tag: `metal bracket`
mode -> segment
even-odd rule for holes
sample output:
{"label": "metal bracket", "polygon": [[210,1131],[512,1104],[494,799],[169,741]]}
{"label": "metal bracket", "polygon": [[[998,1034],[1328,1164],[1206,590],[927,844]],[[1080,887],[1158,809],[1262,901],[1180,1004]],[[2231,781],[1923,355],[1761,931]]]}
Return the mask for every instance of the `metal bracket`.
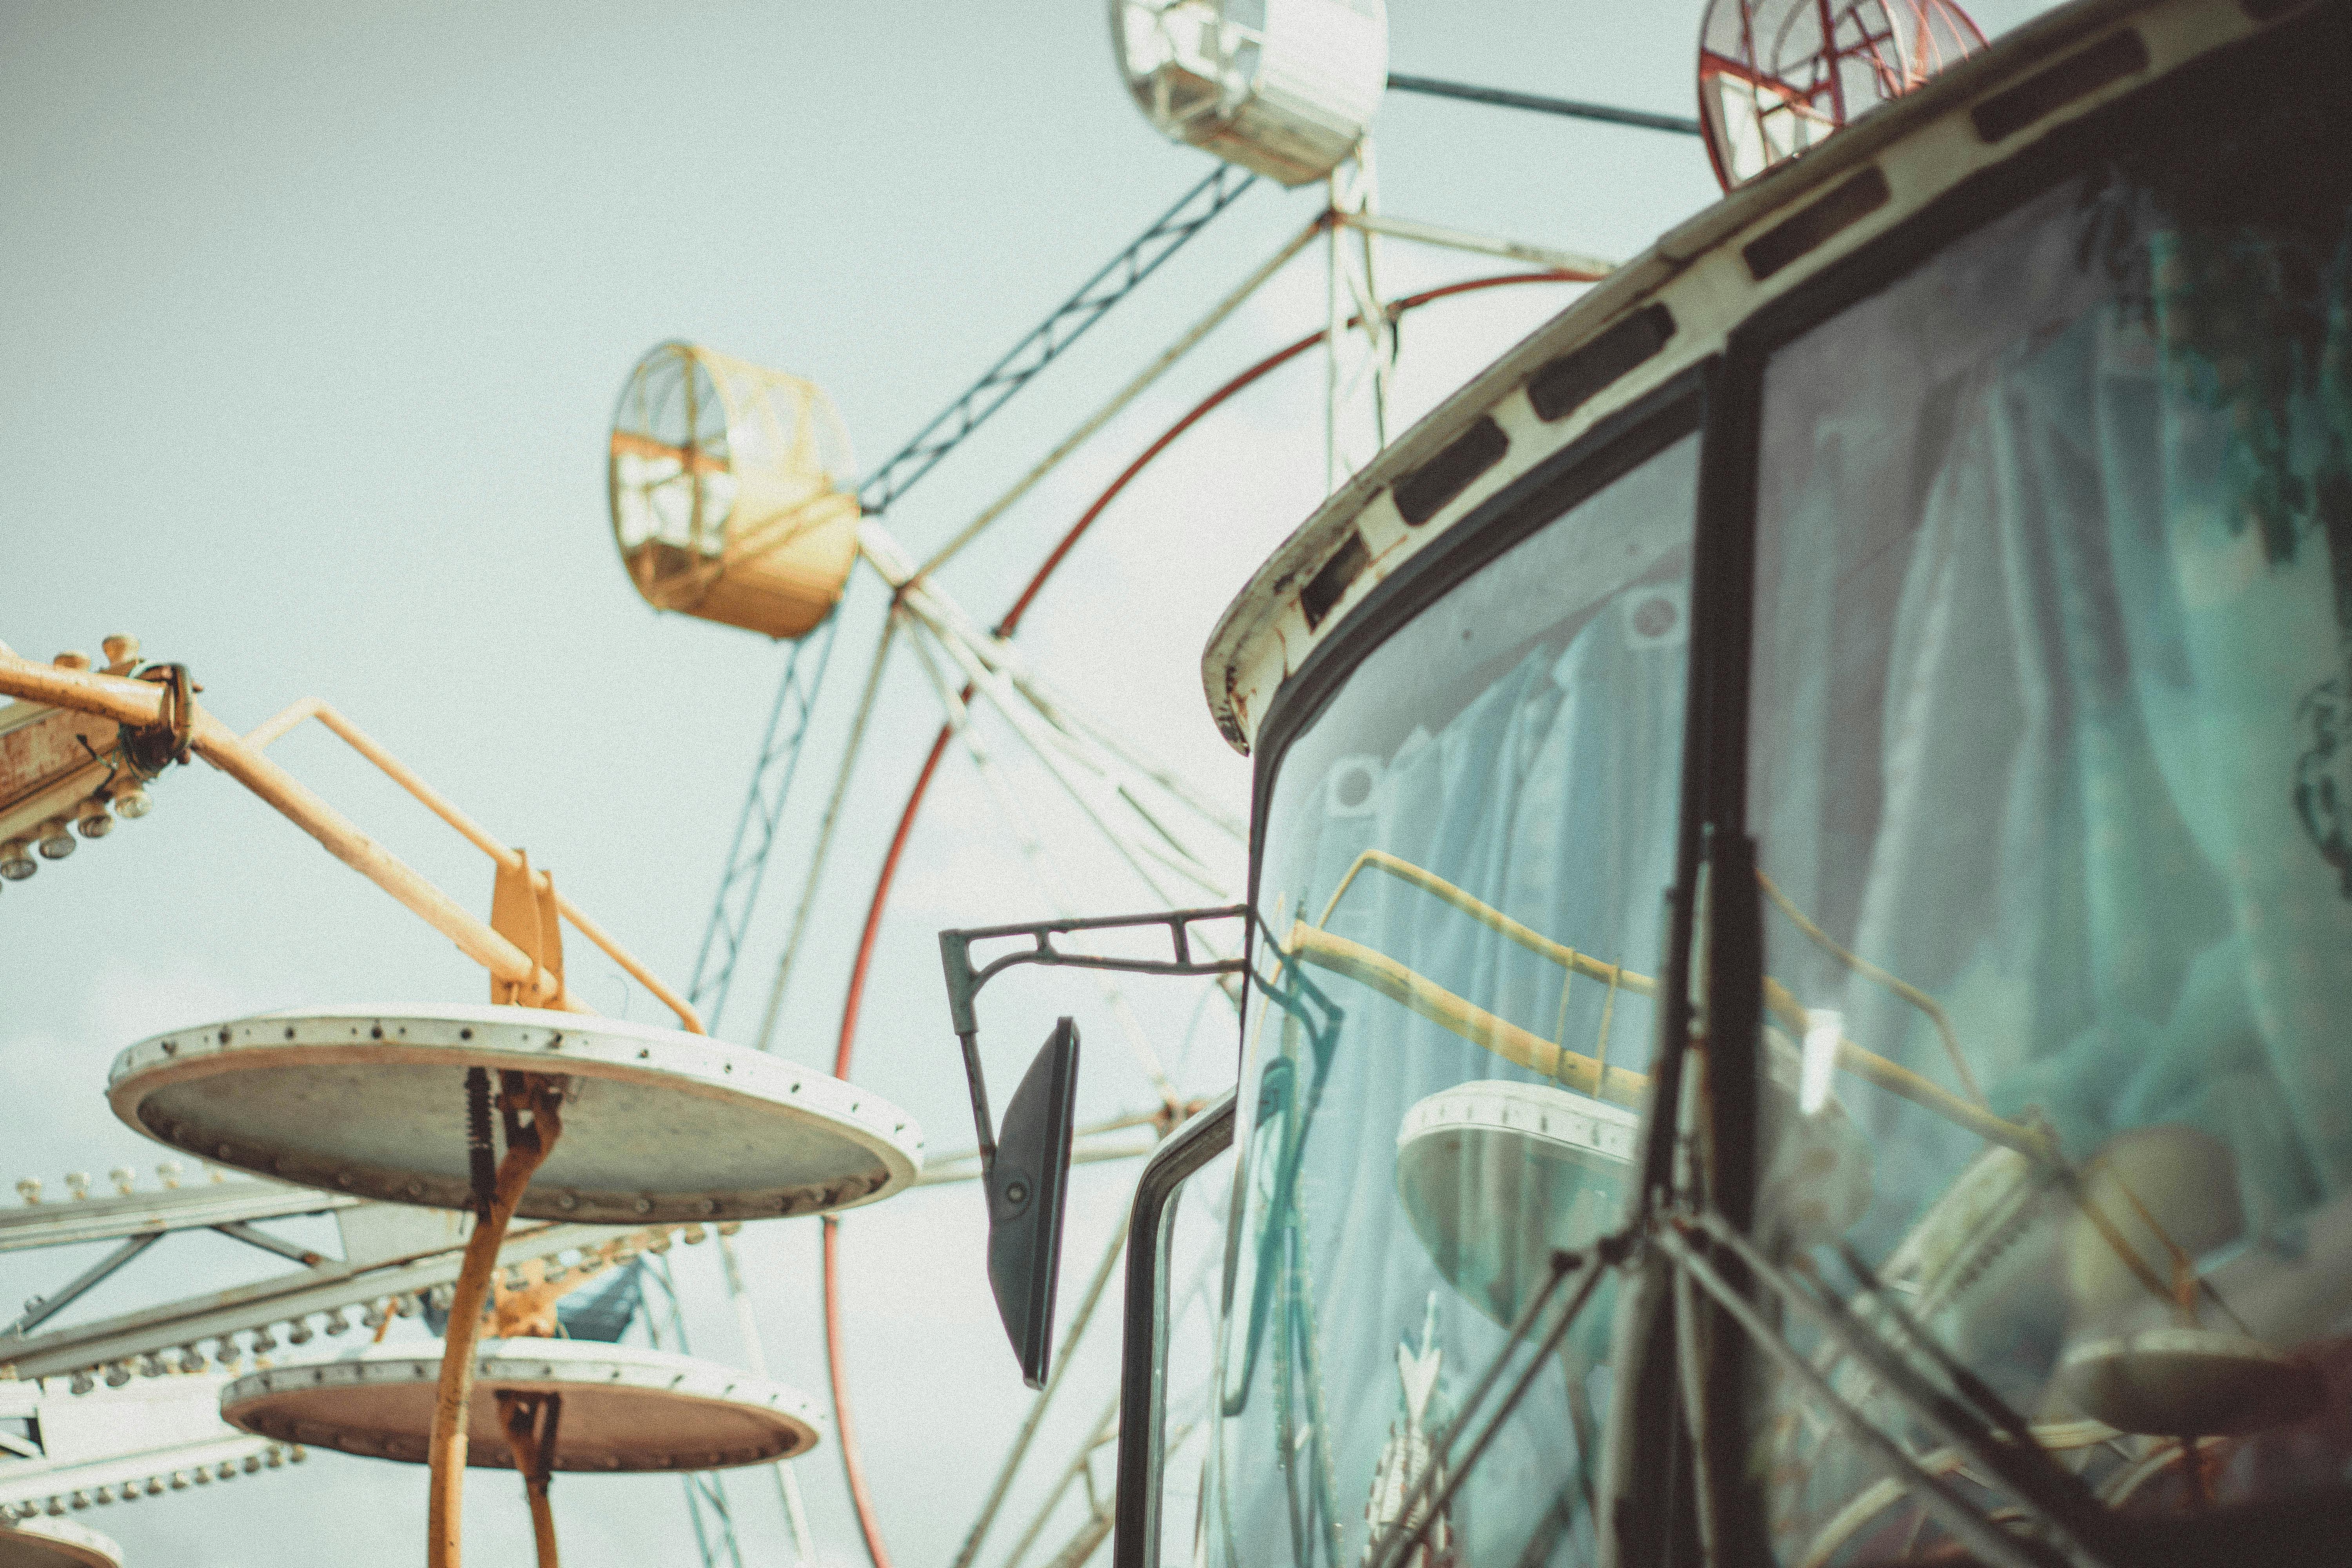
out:
{"label": "metal bracket", "polygon": [[[1246,973],[1247,957],[1196,959],[1192,952],[1191,927],[1209,921],[1241,920],[1247,925],[1254,917],[1249,904],[942,931],[939,937],[953,1026],[962,1050],[983,1176],[992,1167],[996,1142],[979,1048],[975,1003],[978,992],[998,973],[1019,964],[1074,967],[1179,977]],[[1075,932],[1156,927],[1169,931],[1173,957],[1166,961],[1066,952],[1054,946],[1053,937]],[[975,967],[970,952],[975,942],[1027,937],[1034,945]]]}
{"label": "metal bracket", "polygon": [[309,1268],[316,1268],[331,1260],[318,1252],[271,1236],[245,1221],[226,1221],[212,1225],[211,1229],[257,1248],[301,1264]]}
{"label": "metal bracket", "polygon": [[562,994],[563,976],[560,913],[549,872],[531,868],[525,851],[517,847],[514,863],[496,862],[490,927],[520,949],[536,966],[528,984],[490,976],[490,999],[494,1004],[537,1005],[539,997]]}
{"label": "metal bracket", "polygon": [[144,778],[152,778],[173,763],[184,765],[189,761],[194,713],[194,695],[203,689],[194,683],[184,663],[147,665],[134,679],[163,687],[157,723],[142,729],[122,726],[121,750],[136,773]]}
{"label": "metal bracket", "polygon": [[25,1336],[125,1266],[162,1238],[161,1230],[136,1235],[51,1296],[29,1301],[23,1314],[0,1332],[0,1340]]}

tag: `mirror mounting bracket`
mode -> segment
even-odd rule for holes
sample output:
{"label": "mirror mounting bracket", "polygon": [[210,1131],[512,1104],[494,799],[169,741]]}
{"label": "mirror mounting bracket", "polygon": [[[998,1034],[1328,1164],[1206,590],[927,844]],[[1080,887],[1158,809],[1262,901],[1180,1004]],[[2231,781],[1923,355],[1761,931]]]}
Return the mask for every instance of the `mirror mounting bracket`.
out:
{"label": "mirror mounting bracket", "polygon": [[[983,1180],[992,1171],[996,1151],[995,1133],[979,1049],[975,999],[984,984],[1006,969],[1022,964],[1086,968],[1173,977],[1244,974],[1247,958],[1195,957],[1191,929],[1208,921],[1252,919],[1250,905],[1236,905],[1084,919],[1069,919],[940,931],[939,937],[953,1027],[960,1043],[971,1098]],[[1172,956],[1166,960],[1129,958],[1064,951],[1053,939],[1076,932],[1154,927],[1168,931]],[[1034,945],[975,965],[970,952],[975,942],[1026,937]]]}

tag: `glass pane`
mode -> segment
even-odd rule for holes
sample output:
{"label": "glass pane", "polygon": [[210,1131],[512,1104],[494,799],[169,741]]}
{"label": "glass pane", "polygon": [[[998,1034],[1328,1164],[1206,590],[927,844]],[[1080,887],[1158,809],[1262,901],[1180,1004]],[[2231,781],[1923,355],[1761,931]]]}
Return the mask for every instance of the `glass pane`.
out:
{"label": "glass pane", "polygon": [[[1411,1492],[1437,1461],[1430,1445],[1551,1274],[1551,1251],[1584,1246],[1615,1219],[1626,1184],[1650,1036],[1664,890],[1671,880],[1685,678],[1696,437],[1684,437],[1475,573],[1367,656],[1286,756],[1273,787],[1258,880],[1260,910],[1283,951],[1262,940],[1237,1121],[1239,1222],[1230,1233],[1206,1556],[1214,1563],[1355,1565],[1399,1519],[1428,1517]],[[1591,1302],[1457,1492],[1417,1562],[1536,1566],[1591,1561],[1597,1431],[1607,1409],[1607,1300]]]}
{"label": "glass pane", "polygon": [[1235,1156],[1230,1149],[1208,1162],[1176,1190],[1162,1215],[1159,1281],[1162,1305],[1160,1335],[1160,1414],[1157,1563],[1163,1568],[1188,1568],[1195,1560],[1206,1468],[1207,1436],[1213,1383],[1217,1264],[1222,1260]]}
{"label": "glass pane", "polygon": [[[1773,1248],[1858,1299],[1864,1287],[1822,1243],[1838,1239],[2108,1502],[2158,1514],[2340,1479],[2351,1457],[2352,1300],[2352,720],[2345,663],[2352,623],[2352,297],[2342,89],[2280,94],[2226,133],[2124,138],[2130,161],[2074,181],[1984,228],[1778,353],[1766,381],[1749,813],[1764,868],[1771,1057],[1763,1236]],[[1755,1434],[1783,1556],[1826,1564],[1927,1560],[1952,1545],[1785,1387]],[[1853,1376],[1845,1384],[1969,1496],[2002,1506],[1955,1454]],[[2184,1438],[2208,1439],[2193,1472]]]}

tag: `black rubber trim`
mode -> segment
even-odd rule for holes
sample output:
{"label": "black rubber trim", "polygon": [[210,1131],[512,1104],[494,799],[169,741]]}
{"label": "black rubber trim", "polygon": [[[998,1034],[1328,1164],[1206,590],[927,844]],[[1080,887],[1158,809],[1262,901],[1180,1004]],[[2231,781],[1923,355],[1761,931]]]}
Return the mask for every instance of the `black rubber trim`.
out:
{"label": "black rubber trim", "polygon": [[1759,283],[1886,205],[1892,195],[1885,174],[1873,163],[1846,179],[1826,195],[1748,243],[1741,251],[1753,279]]}
{"label": "black rubber trim", "polygon": [[1310,631],[1317,629],[1370,563],[1370,554],[1359,530],[1351,531],[1344,543],[1312,577],[1301,591],[1300,605]]}
{"label": "black rubber trim", "polygon": [[1132,1204],[1127,1247],[1121,1380],[1112,1568],[1156,1568],[1158,1492],[1153,1480],[1160,1414],[1158,1404],[1160,1269],[1166,1259],[1160,1231],[1169,1203],[1180,1185],[1233,1143],[1236,1093],[1232,1089],[1178,1129],[1151,1156],[1139,1176]]}
{"label": "black rubber trim", "polygon": [[2025,80],[1978,102],[1969,112],[1979,138],[1987,143],[1997,143],[2070,103],[2150,67],[2150,56],[2137,30],[2126,27]]}
{"label": "black rubber trim", "polygon": [[1664,303],[1652,303],[1628,315],[1575,350],[1546,363],[1527,384],[1529,401],[1538,417],[1549,423],[1564,418],[1629,371],[1662,352],[1675,332],[1675,321]]}
{"label": "black rubber trim", "polygon": [[1483,416],[1434,457],[1396,481],[1391,489],[1396,509],[1408,525],[1420,526],[1463,493],[1478,477],[1502,460],[1508,451],[1509,438],[1490,416]]}

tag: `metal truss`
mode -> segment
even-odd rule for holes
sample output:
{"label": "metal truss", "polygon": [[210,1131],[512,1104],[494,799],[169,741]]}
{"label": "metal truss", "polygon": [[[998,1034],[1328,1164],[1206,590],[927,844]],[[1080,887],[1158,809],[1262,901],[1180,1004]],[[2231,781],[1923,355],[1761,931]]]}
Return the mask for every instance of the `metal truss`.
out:
{"label": "metal truss", "polygon": [[[100,1381],[118,1388],[134,1377],[197,1371],[211,1363],[230,1372],[249,1356],[258,1363],[283,1340],[299,1346],[319,1331],[336,1336],[353,1326],[345,1311],[358,1308],[362,1327],[375,1328],[391,1313],[414,1314],[454,1283],[462,1260],[463,1237],[442,1215],[246,1180],[215,1183],[136,1198],[32,1205],[0,1215],[0,1248],[16,1249],[109,1239],[135,1219],[142,1226],[97,1266],[29,1307],[25,1318],[0,1337],[0,1379],[65,1378],[78,1394]],[[213,1228],[305,1266],[256,1282],[183,1299],[102,1320],[33,1332],[104,1278],[173,1233]],[[679,1227],[630,1228],[532,1222],[515,1227],[499,1254],[502,1267],[572,1253],[590,1271],[667,1247]],[[345,1235],[344,1258],[326,1258],[253,1228],[250,1219],[334,1211]],[[709,1233],[699,1225],[683,1227],[683,1239],[698,1242]],[[390,1240],[368,1246],[370,1234]]]}
{"label": "metal truss", "polygon": [[[214,1178],[194,1185],[169,1187],[147,1194],[134,1190],[127,1166],[114,1173],[119,1194],[106,1198],[79,1197],[64,1202],[29,1202],[19,1208],[0,1213],[0,1252],[93,1242],[202,1227],[226,1229],[243,1241],[253,1221],[323,1213],[357,1206],[362,1200],[350,1195],[291,1187],[262,1180]],[[18,1185],[37,1194],[39,1184],[28,1180]]]}
{"label": "metal truss", "polygon": [[[1255,176],[1221,163],[877,470],[860,487],[860,504],[869,514],[887,510],[919,479],[1255,182]],[[837,611],[818,632],[796,645],[786,665],[732,840],[688,991],[715,1030],[751,919],[766,865],[804,745],[810,717],[840,619]],[[760,1035],[763,1044],[776,1012],[772,1002]]]}
{"label": "metal truss", "polygon": [[860,502],[868,514],[885,512],[918,480],[1163,262],[1256,181],[1256,176],[1220,162],[1213,171],[1035,328],[860,486]]}
{"label": "metal truss", "polygon": [[718,1029],[741,947],[747,934],[773,841],[803,752],[810,719],[841,621],[837,611],[815,632],[795,643],[787,658],[688,987],[688,997],[715,1034]]}
{"label": "metal truss", "polygon": [[[716,1472],[688,1472],[681,1477],[691,1524],[701,1560],[707,1568],[723,1561],[741,1568],[743,1561],[722,1476]],[[659,1304],[650,1293],[642,1303],[643,1321],[655,1348],[688,1355],[690,1352],[683,1313],[666,1256],[655,1258],[645,1273],[659,1286]]]}
{"label": "metal truss", "polygon": [[218,1415],[219,1394],[230,1375],[215,1372],[74,1394],[57,1381],[0,1381],[0,1530],[8,1520],[59,1515],[120,1501],[128,1504],[303,1461],[303,1448],[235,1430]]}

